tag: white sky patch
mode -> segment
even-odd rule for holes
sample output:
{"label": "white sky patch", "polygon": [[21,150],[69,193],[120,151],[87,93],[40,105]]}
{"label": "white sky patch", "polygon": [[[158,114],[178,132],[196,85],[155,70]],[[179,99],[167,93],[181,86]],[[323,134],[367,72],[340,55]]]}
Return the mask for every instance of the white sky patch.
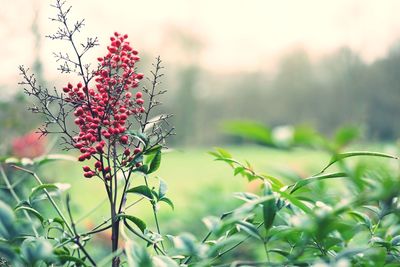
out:
{"label": "white sky patch", "polygon": [[[96,50],[101,55],[108,44],[108,37],[116,30],[130,35],[130,40],[135,48],[155,56],[161,54],[164,60],[170,64],[181,64],[188,60],[216,72],[231,72],[257,70],[274,71],[280,58],[283,54],[300,47],[310,53],[312,58],[317,58],[330,53],[343,46],[347,46],[359,53],[368,63],[385,55],[386,51],[400,38],[400,21],[397,14],[400,9],[400,1],[394,0],[377,1],[371,0],[338,0],[332,1],[310,0],[299,1],[279,0],[251,0],[247,1],[231,0],[205,0],[199,1],[177,0],[150,0],[146,1],[130,0],[109,1],[103,0],[72,0],[68,3],[73,5],[72,18],[86,18],[87,24],[85,33],[99,37],[102,46]],[[53,1],[0,0],[0,5],[4,7],[0,11],[0,84],[15,85],[18,78],[18,64],[31,65],[34,55],[34,39],[30,30],[36,5],[40,11],[40,30],[43,35],[50,33],[53,27],[47,18],[54,14],[49,5]],[[53,51],[64,50],[63,45],[43,38],[41,56],[45,64],[46,76],[50,79],[57,79],[56,65],[52,56]],[[176,36],[186,36],[183,40]]]}

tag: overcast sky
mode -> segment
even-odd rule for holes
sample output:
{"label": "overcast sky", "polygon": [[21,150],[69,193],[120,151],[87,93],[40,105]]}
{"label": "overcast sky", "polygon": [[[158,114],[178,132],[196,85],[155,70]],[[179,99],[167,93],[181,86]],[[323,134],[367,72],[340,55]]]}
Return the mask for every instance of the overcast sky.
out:
{"label": "overcast sky", "polygon": [[[73,0],[68,2],[73,5],[72,15],[77,18],[86,17],[88,32],[98,36],[103,45],[98,52],[103,53],[110,34],[116,30],[130,35],[130,40],[137,50],[156,55],[161,54],[169,64],[180,63],[185,59],[194,60],[204,67],[214,71],[245,71],[258,69],[273,70],[281,56],[296,48],[303,48],[314,58],[328,54],[343,46],[348,46],[362,55],[365,60],[369,62],[385,55],[387,49],[400,38],[400,21],[399,16],[400,0],[333,0],[329,1],[317,0],[250,0],[246,1],[232,0],[157,0],[136,1],[132,0],[101,1],[97,0]],[[47,0],[0,0],[0,59],[0,84],[15,84],[18,64],[30,64],[33,58],[34,42],[30,30],[36,6],[40,9],[40,30],[44,35],[52,31],[48,19],[53,13]],[[46,74],[49,78],[55,77],[53,59],[50,52],[59,50],[58,45],[43,39],[41,56],[45,64]],[[183,53],[186,44],[178,38],[183,32],[185,36],[190,49]],[[197,45],[196,49],[190,47],[193,43]]]}

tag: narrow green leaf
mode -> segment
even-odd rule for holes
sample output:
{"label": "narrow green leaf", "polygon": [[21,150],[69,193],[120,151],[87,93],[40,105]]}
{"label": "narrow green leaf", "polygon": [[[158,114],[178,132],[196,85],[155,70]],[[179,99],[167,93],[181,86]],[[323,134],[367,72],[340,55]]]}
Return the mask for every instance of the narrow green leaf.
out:
{"label": "narrow green leaf", "polygon": [[130,193],[138,194],[150,200],[154,199],[151,191],[148,187],[144,185],[141,185],[130,189],[125,192]]}
{"label": "narrow green leaf", "polygon": [[218,147],[215,148],[215,149],[219,154],[221,156],[224,158],[232,158],[232,155],[226,150],[222,148]]}
{"label": "narrow green leaf", "polygon": [[248,192],[236,192],[235,194],[234,192],[234,197],[247,202],[252,201],[259,199],[259,196],[255,194]]}
{"label": "narrow green leaf", "polygon": [[44,219],[42,215],[36,210],[30,207],[25,206],[21,206],[17,208],[16,207],[15,212],[23,210],[27,211],[31,213],[40,220],[41,223],[43,223]]}
{"label": "narrow green leaf", "polygon": [[73,262],[77,264],[77,266],[87,266],[84,261],[78,258],[68,255],[62,254],[64,255],[58,255],[57,258],[62,262],[60,263],[65,264],[67,262]]}
{"label": "narrow green leaf", "polygon": [[161,151],[158,151],[155,155],[151,162],[149,167],[148,174],[155,172],[159,167],[161,163]]}
{"label": "narrow green leaf", "polygon": [[159,198],[163,198],[165,196],[168,189],[168,187],[166,183],[166,182],[161,179],[159,179],[160,183],[159,184],[158,196]]}
{"label": "narrow green leaf", "polygon": [[333,156],[327,166],[325,166],[321,172],[322,173],[323,172],[330,167],[330,166],[339,161],[346,158],[360,156],[370,156],[387,158],[396,159],[400,159],[396,156],[395,156],[388,154],[378,152],[362,151],[354,151],[352,152],[340,153],[338,154]]}
{"label": "narrow green leaf", "polygon": [[284,185],[278,178],[268,175],[261,175],[261,178],[265,179],[270,182],[271,182],[273,190],[274,189],[278,189],[284,186]]}
{"label": "narrow green leaf", "polygon": [[245,221],[238,221],[236,223],[239,228],[243,230],[251,236],[257,239],[262,240],[262,238],[257,228],[252,224]]}
{"label": "narrow green leaf", "polygon": [[[276,213],[277,210],[276,205],[275,198],[271,198],[262,203],[263,207],[263,214],[264,226],[267,232],[271,227],[272,227]],[[270,183],[265,182],[264,185],[264,196],[273,196],[273,193],[269,184]]]}
{"label": "narrow green leaf", "polygon": [[391,241],[392,246],[399,246],[400,244],[400,235],[396,235],[398,236],[393,237]]}
{"label": "narrow green leaf", "polygon": [[364,223],[368,228],[369,229],[371,229],[372,225],[370,218],[365,214],[355,211],[350,211],[349,214],[356,218],[360,221]]}
{"label": "narrow green leaf", "polygon": [[29,196],[30,201],[32,202],[32,200],[44,190],[57,190],[59,189],[56,185],[52,184],[43,184],[38,186],[37,186],[33,188],[31,194]]}
{"label": "narrow green leaf", "polygon": [[359,137],[360,133],[359,134],[359,129],[355,127],[343,127],[345,128],[340,128],[335,134],[335,135],[334,139],[337,146],[340,147],[344,146],[348,144],[352,141]]}
{"label": "narrow green leaf", "polygon": [[285,257],[286,257],[290,256],[290,253],[286,251],[279,249],[270,249],[269,252],[271,252],[279,254]]}
{"label": "narrow green leaf", "polygon": [[270,196],[264,196],[254,200],[250,201],[249,201],[233,211],[235,216],[240,216],[246,214],[247,214],[253,210],[261,204],[269,200],[274,199],[274,196],[272,195],[268,195]]}
{"label": "narrow green leaf", "polygon": [[278,192],[282,197],[286,199],[294,205],[296,206],[305,212],[305,213],[310,214],[312,213],[312,210],[302,202],[300,200],[293,196],[283,191],[278,191]]}
{"label": "narrow green leaf", "polygon": [[157,255],[152,258],[154,267],[179,267],[179,266],[174,260],[167,256],[161,255]]}
{"label": "narrow green leaf", "polygon": [[35,164],[42,165],[50,162],[57,161],[65,160],[66,161],[77,161],[76,157],[70,156],[71,155],[57,154],[51,154],[49,155],[42,156],[34,159],[33,160]]}
{"label": "narrow green leaf", "polygon": [[206,226],[208,230],[213,232],[220,226],[221,222],[221,221],[218,217],[212,216],[208,216],[202,219],[202,220],[205,225]]}
{"label": "narrow green leaf", "polygon": [[120,218],[126,219],[133,223],[144,233],[144,232],[147,227],[145,222],[139,218],[131,215],[121,214],[120,214],[116,217],[122,217]]}
{"label": "narrow green leaf", "polygon": [[249,121],[231,121],[224,124],[224,129],[227,133],[257,142],[269,145],[273,143],[272,138],[271,130],[264,125],[257,122]]}
{"label": "narrow green leaf", "polygon": [[240,166],[238,168],[237,166],[234,170],[234,176],[235,176],[240,173],[244,171],[246,169],[244,167]]}
{"label": "narrow green leaf", "polygon": [[167,204],[174,210],[174,205],[172,201],[168,198],[165,197],[158,200],[164,202]]}
{"label": "narrow green leaf", "polygon": [[346,173],[338,172],[337,173],[323,174],[314,176],[304,179],[300,180],[294,184],[292,189],[291,192],[292,193],[293,193],[299,189],[309,184],[314,182],[323,180],[327,179],[340,178],[347,177]]}

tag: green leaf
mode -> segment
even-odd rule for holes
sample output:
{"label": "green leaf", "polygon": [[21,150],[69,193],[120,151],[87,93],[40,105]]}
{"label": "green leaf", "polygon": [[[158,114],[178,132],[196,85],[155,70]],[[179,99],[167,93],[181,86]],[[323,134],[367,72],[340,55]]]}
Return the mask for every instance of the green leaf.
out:
{"label": "green leaf", "polygon": [[336,145],[340,147],[344,146],[348,144],[355,139],[359,137],[359,129],[355,127],[343,127],[345,128],[340,128],[335,134],[334,140],[335,140]]}
{"label": "green leaf", "polygon": [[52,184],[44,184],[37,186],[33,188],[31,194],[29,196],[29,200],[32,202],[33,199],[35,199],[35,197],[41,193],[43,193],[40,191],[49,190],[57,190],[59,189],[56,185]]}
{"label": "green leaf", "polygon": [[29,263],[29,266],[35,266],[35,263],[44,260],[51,259],[49,258],[53,256],[53,248],[51,243],[47,240],[43,238],[39,238],[35,239],[25,239],[20,248],[21,250],[21,254],[25,260],[25,261]]}
{"label": "green leaf", "polygon": [[126,243],[125,250],[127,258],[128,264],[127,266],[132,267],[153,267],[153,265],[151,257],[145,248],[136,244],[129,240]]}
{"label": "green leaf", "polygon": [[226,150],[222,148],[218,147],[215,148],[220,155],[221,156],[224,158],[232,158],[232,155]]}
{"label": "green leaf", "polygon": [[249,201],[238,208],[234,210],[234,217],[239,217],[243,215],[246,215],[247,217],[248,213],[249,213],[257,207],[267,201],[271,199],[275,199],[274,198],[273,194],[268,196],[264,196],[251,201]]}
{"label": "green leaf", "polygon": [[234,176],[236,176],[238,174],[243,172],[244,170],[245,172],[245,168],[241,166],[237,167],[234,169]]}
{"label": "green leaf", "polygon": [[159,201],[164,202],[167,204],[174,210],[174,205],[172,201],[168,198],[164,197],[164,198],[159,199]]}
{"label": "green leaf", "polygon": [[364,223],[368,228],[369,229],[371,229],[372,225],[370,218],[365,214],[355,211],[350,211],[349,214],[356,218],[360,221]]}
{"label": "green leaf", "polygon": [[161,151],[162,147],[162,146],[158,144],[159,145],[156,145],[153,147],[149,149],[144,152],[144,155],[149,155],[154,153],[158,153],[156,152]]}
{"label": "green leaf", "polygon": [[278,178],[268,175],[261,175],[261,178],[265,179],[270,182],[271,182],[273,190],[274,189],[278,189],[284,186],[284,185]]}
{"label": "green leaf", "polygon": [[66,161],[77,161],[76,157],[70,156],[71,155],[59,154],[49,154],[51,155],[47,155],[35,158],[33,160],[35,164],[42,165],[50,162],[57,161],[65,160]]}
{"label": "green leaf", "polygon": [[168,189],[168,187],[166,183],[166,182],[161,179],[158,180],[160,180],[158,193],[158,197],[161,198],[165,197],[166,193]]}
{"label": "green leaf", "polygon": [[248,139],[252,141],[259,142],[264,144],[268,144],[268,145],[273,143],[272,139],[271,130],[264,125],[257,122],[249,121],[233,121],[225,123],[223,127],[225,132],[232,135],[241,137],[245,139]]}
{"label": "green leaf", "polygon": [[271,252],[276,253],[281,255],[282,256],[286,257],[287,259],[289,255],[290,257],[290,253],[286,251],[279,249],[271,249],[267,251]]}
{"label": "green leaf", "polygon": [[62,262],[60,263],[64,264],[68,262],[72,262],[77,264],[77,266],[87,266],[84,261],[78,258],[68,255],[62,254],[64,255],[58,255],[57,258]]}
{"label": "green leaf", "polygon": [[347,177],[347,175],[346,173],[338,172],[337,173],[323,174],[318,175],[314,176],[304,179],[300,180],[294,184],[292,189],[291,192],[292,193],[293,193],[299,189],[311,183],[318,181],[325,180],[325,179],[340,178]]}
{"label": "green leaf", "polygon": [[295,145],[309,146],[313,147],[318,146],[324,146],[325,142],[324,138],[319,135],[314,129],[306,126],[298,126],[300,127],[296,127],[294,132],[293,139]]}
{"label": "green leaf", "polygon": [[197,247],[195,242],[196,240],[193,235],[192,235],[188,233],[184,233],[178,236],[167,236],[172,242],[175,248],[179,254],[186,255],[196,255],[197,253]]}
{"label": "green leaf", "polygon": [[252,224],[245,221],[238,221],[236,223],[239,228],[239,229],[243,230],[248,234],[253,237],[257,239],[262,240],[262,238],[257,228]]}
{"label": "green leaf", "polygon": [[122,217],[120,218],[126,219],[133,223],[144,233],[144,232],[147,227],[146,223],[144,221],[137,217],[131,215],[121,214],[120,214],[116,217]]}
{"label": "green leaf", "polygon": [[20,211],[26,211],[32,214],[39,219],[42,224],[43,224],[44,219],[42,215],[36,210],[30,207],[25,206],[21,206],[17,208],[16,207],[15,212]]}
{"label": "green leaf", "polygon": [[0,200],[0,237],[7,238],[5,239],[11,238],[13,237],[13,233],[15,222],[15,215],[13,211],[7,204]]}
{"label": "green leaf", "polygon": [[[267,231],[272,227],[276,213],[277,210],[276,205],[275,198],[271,198],[262,203],[263,207],[263,214],[264,226],[266,230]],[[264,182],[264,196],[273,196],[273,193],[269,184],[270,183]]]}
{"label": "green leaf", "polygon": [[136,131],[131,130],[127,132],[127,134],[137,139],[146,147],[149,141],[148,137],[143,133]]}
{"label": "green leaf", "polygon": [[141,185],[130,189],[125,192],[130,193],[138,194],[150,200],[154,199],[151,191],[148,187],[144,185]]}
{"label": "green leaf", "polygon": [[161,163],[161,151],[157,151],[155,155],[150,164],[149,169],[147,173],[149,174],[155,172],[159,167]]}
{"label": "green leaf", "polygon": [[234,192],[234,197],[247,202],[252,201],[259,199],[259,196],[255,194],[248,192],[236,192],[235,194]]}
{"label": "green leaf", "polygon": [[148,165],[145,164],[141,166],[134,169],[133,171],[136,172],[140,172],[144,174],[147,174],[148,172]]}
{"label": "green leaf", "polygon": [[170,257],[161,255],[158,255],[153,257],[153,265],[156,267],[179,267],[179,265],[172,259]]}
{"label": "green leaf", "polygon": [[282,197],[286,199],[294,205],[304,211],[305,213],[310,214],[312,213],[312,210],[297,198],[283,191],[278,191],[278,192]]}
{"label": "green leaf", "polygon": [[214,232],[220,226],[221,222],[222,221],[218,218],[214,216],[209,216],[202,219],[203,223],[204,223],[208,230]]}
{"label": "green leaf", "polygon": [[388,154],[378,152],[362,151],[356,151],[352,152],[340,153],[333,156],[327,166],[326,166],[322,169],[321,173],[323,172],[330,167],[330,166],[339,161],[346,158],[360,156],[370,156],[387,158],[396,159],[400,159],[396,156],[395,156]]}
{"label": "green leaf", "polygon": [[400,235],[396,235],[398,236],[393,237],[391,241],[392,246],[399,246],[400,244]]}
{"label": "green leaf", "polygon": [[[133,166],[140,162],[141,164],[143,161],[143,153],[137,153],[139,154],[135,155],[133,159],[131,159],[133,160],[129,162],[127,166],[129,166],[127,167]],[[137,170],[140,168],[135,169]]]}

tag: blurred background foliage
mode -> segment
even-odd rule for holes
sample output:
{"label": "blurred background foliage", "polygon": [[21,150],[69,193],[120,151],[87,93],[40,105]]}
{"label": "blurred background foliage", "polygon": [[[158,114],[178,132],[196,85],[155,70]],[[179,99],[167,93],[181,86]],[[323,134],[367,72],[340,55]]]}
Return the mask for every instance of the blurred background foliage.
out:
{"label": "blurred background foliage", "polygon": [[[400,64],[400,46],[398,42],[391,46],[385,55],[371,62],[366,62],[360,54],[348,47],[343,47],[316,59],[306,49],[294,48],[286,52],[279,60],[274,71],[258,70],[217,72],[203,67],[200,61],[200,55],[207,47],[201,37],[182,28],[169,26],[166,44],[176,50],[176,62],[165,62],[166,68],[164,88],[170,90],[163,104],[166,113],[173,113],[177,134],[169,143],[173,146],[207,146],[224,143],[236,143],[239,139],[232,139],[221,133],[222,122],[235,119],[250,119],[272,127],[287,125],[307,125],[330,137],[340,126],[353,125],[359,127],[367,140],[382,141],[393,141],[398,138],[400,131],[400,121],[395,119],[400,116],[400,78],[398,71]],[[0,138],[6,140],[19,133],[24,134],[38,126],[40,119],[26,112],[27,101],[16,81],[10,85],[10,81],[0,81],[0,105],[1,109],[0,120],[2,124]],[[49,80],[44,65],[49,66],[48,62],[43,62],[43,39],[46,33],[40,30],[39,4],[32,18],[30,30],[30,41],[33,47],[31,66],[39,81],[46,87],[65,83],[65,77],[56,76],[58,80]],[[145,73],[154,58],[153,52],[144,50],[142,54],[142,60],[139,69]],[[0,151],[4,153],[8,149],[3,141]],[[246,53],[245,49],[242,55],[238,56],[238,65]]]}

